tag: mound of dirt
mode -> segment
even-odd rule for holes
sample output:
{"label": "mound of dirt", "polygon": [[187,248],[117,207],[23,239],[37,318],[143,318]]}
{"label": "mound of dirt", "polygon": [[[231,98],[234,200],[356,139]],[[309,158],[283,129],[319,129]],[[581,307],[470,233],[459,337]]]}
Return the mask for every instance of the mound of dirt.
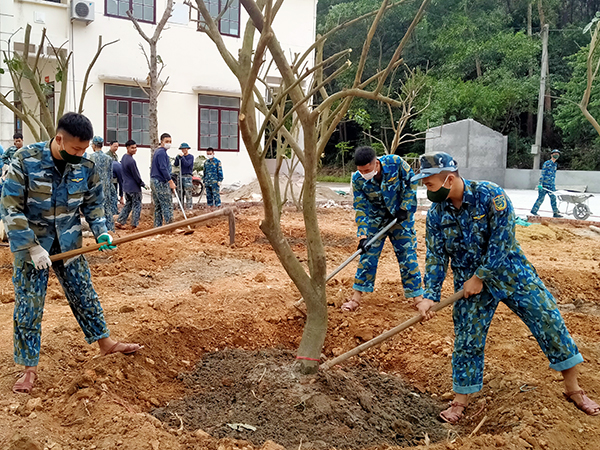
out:
{"label": "mound of dirt", "polygon": [[183,400],[170,402],[166,407],[155,409],[152,414],[172,427],[184,426],[188,430],[202,429],[217,438],[231,438],[248,440],[258,447],[270,439],[288,448],[359,448],[376,445],[419,445],[429,439],[434,442],[443,439],[447,432],[435,418],[442,407],[438,402],[413,390],[399,378],[378,372],[365,365],[320,373],[314,376],[301,376],[293,369],[294,355],[288,351],[275,350],[252,352],[237,349],[205,354],[193,373],[179,375],[187,387],[188,394]]}

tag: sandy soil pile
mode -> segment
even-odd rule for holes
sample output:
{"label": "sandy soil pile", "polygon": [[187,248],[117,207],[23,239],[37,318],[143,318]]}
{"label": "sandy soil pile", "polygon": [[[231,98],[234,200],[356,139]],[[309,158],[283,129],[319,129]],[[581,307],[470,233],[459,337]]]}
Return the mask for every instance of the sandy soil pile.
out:
{"label": "sandy soil pile", "polygon": [[[263,407],[263,425],[280,417],[280,428],[316,448],[402,445],[419,443],[427,449],[592,449],[600,439],[599,418],[585,416],[562,398],[561,375],[552,371],[527,328],[505,306],[499,306],[488,337],[484,389],[474,397],[459,426],[442,425],[442,434],[431,432],[441,425],[429,422],[422,428],[424,416],[433,420],[451,394],[451,356],[453,337],[450,309],[440,312],[434,321],[414,327],[343,365],[343,375],[334,375],[331,382],[322,376],[306,381],[323,389],[302,404],[293,403],[294,422],[275,408],[285,402],[277,383],[283,379],[287,351],[293,352],[301,338],[305,318],[292,305],[299,297],[258,226],[263,210],[253,206],[237,213],[236,245],[229,247],[227,220],[216,219],[196,227],[193,235],[174,233],[124,244],[113,255],[93,254],[89,257],[93,278],[114,338],[142,343],[146,347],[135,355],[100,356],[96,345],[87,346],[53,274],[50,279],[44,319],[39,378],[31,396],[13,394],[10,390],[20,369],[12,362],[11,256],[7,248],[0,248],[0,294],[0,344],[0,448],[11,450],[149,449],[282,450],[281,444],[297,450],[279,431],[253,439],[247,431],[224,432],[223,423],[250,423],[249,415],[238,421],[241,402]],[[600,400],[600,237],[584,235],[571,225],[518,227],[518,236],[527,255],[561,305],[566,322],[587,362],[580,366],[582,384],[592,398]],[[326,359],[338,355],[415,315],[413,308],[403,296],[397,262],[388,243],[380,261],[376,290],[356,313],[342,313],[337,306],[351,294],[355,262],[328,284],[329,330],[323,351]],[[320,210],[319,222],[326,247],[328,268],[333,269],[355,251],[356,242],[352,211],[335,208]],[[338,440],[329,444],[316,433],[332,420],[330,436],[352,432],[349,423],[333,422],[344,410],[351,412],[370,433],[405,435],[407,441],[357,440],[358,446]],[[307,261],[302,215],[290,210],[283,215],[284,231],[301,261]],[[208,411],[211,421],[192,420],[167,406],[193,404],[191,399],[215,397]],[[267,361],[251,353],[227,365],[228,348],[246,352],[273,352],[280,357]],[[424,265],[424,218],[417,216],[418,260]],[[372,406],[370,413],[361,406],[356,385],[367,392]],[[413,393],[430,399],[429,406],[409,403]],[[144,211],[141,229],[152,227],[149,212]],[[168,410],[163,422],[150,413]],[[405,383],[405,390],[390,387],[399,379]],[[256,377],[263,374],[265,366],[270,368],[258,387]],[[451,293],[451,283],[445,282],[444,295]],[[384,408],[396,404],[394,415]]]}

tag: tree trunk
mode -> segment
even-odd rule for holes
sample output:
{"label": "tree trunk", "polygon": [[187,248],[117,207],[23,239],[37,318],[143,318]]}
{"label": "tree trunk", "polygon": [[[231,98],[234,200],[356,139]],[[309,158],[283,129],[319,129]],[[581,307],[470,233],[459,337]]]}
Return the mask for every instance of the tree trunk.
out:
{"label": "tree trunk", "polygon": [[150,77],[149,96],[149,133],[151,148],[151,156],[153,156],[160,143],[158,129],[158,113],[157,115],[159,85],[157,61],[157,42],[152,41],[150,44],[150,62],[149,73]]}

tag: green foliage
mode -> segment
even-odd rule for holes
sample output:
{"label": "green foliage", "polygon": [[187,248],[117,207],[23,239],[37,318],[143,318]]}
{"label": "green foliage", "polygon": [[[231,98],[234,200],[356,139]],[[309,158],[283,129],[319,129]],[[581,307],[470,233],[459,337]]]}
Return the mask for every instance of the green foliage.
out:
{"label": "green foliage", "polygon": [[318,175],[317,177],[317,181],[324,182],[330,182],[349,183],[351,182],[352,174],[348,174],[348,175],[337,176],[333,175]]}

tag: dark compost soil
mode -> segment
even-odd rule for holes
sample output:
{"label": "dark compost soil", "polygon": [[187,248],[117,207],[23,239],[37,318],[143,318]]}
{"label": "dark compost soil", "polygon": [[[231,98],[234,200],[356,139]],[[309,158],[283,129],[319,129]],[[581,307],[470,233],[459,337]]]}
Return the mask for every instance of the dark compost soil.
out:
{"label": "dark compost soil", "polygon": [[332,370],[312,376],[301,376],[294,368],[294,357],[291,352],[276,350],[252,352],[240,350],[206,353],[194,372],[180,375],[188,390],[185,399],[171,402],[168,406],[154,410],[152,414],[172,427],[184,426],[188,430],[202,429],[217,438],[228,437],[247,440],[256,445],[272,440],[288,448],[357,448],[384,445],[419,445],[429,439],[433,442],[444,438],[447,432],[435,418],[443,406],[438,402],[415,391],[398,377],[380,373],[365,365]]}

